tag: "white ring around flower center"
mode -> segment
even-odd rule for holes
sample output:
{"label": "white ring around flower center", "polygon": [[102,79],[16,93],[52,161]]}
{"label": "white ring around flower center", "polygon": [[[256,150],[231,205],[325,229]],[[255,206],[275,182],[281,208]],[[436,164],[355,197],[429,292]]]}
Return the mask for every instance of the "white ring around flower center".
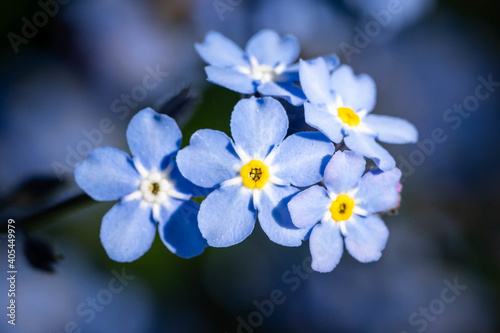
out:
{"label": "white ring around flower center", "polygon": [[250,67],[239,67],[238,70],[242,73],[246,74],[257,80],[259,80],[264,83],[269,82],[275,81],[278,76],[286,69],[286,64],[279,64],[274,68],[266,64],[259,64],[257,60],[253,56],[250,59]]}
{"label": "white ring around flower center", "polygon": [[173,188],[173,184],[170,182],[165,174],[158,172],[152,172],[142,179],[139,190],[142,194],[144,200],[150,203],[161,203],[165,202],[168,197],[168,192]]}

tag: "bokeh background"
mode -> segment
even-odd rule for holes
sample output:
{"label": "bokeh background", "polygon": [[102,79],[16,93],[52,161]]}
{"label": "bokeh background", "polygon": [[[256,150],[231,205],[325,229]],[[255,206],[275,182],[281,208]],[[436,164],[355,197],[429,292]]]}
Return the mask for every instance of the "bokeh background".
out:
{"label": "bokeh background", "polygon": [[[346,0],[340,1],[306,0],[86,0],[2,2],[0,65],[0,202],[2,231],[9,217],[17,220],[17,326],[7,325],[7,246],[5,235],[0,236],[0,332],[121,332],[485,332],[500,332],[500,223],[499,129],[500,68],[498,60],[499,46],[500,5],[495,0]],[[297,248],[285,248],[271,243],[258,227],[245,242],[227,249],[208,249],[198,258],[183,260],[170,253],[157,238],[148,254],[131,264],[119,264],[108,259],[99,241],[100,220],[113,203],[88,203],[70,199],[81,194],[72,177],[73,164],[84,159],[90,148],[109,144],[126,150],[125,131],[130,118],[143,107],[151,106],[174,116],[183,129],[185,144],[195,129],[210,128],[228,131],[230,112],[240,95],[206,83],[202,62],[193,47],[210,29],[221,32],[241,45],[261,28],[273,28],[281,34],[292,33],[299,39],[304,59],[334,52],[357,72],[373,75],[379,90],[375,113],[404,117],[416,125],[421,136],[419,145],[389,146],[404,174],[403,200],[398,215],[383,217],[392,233],[380,262],[362,265],[345,253],[338,267],[330,274],[310,273],[308,242]],[[399,11],[376,29],[375,17],[393,7]],[[152,70],[159,74],[155,88],[141,89],[144,79]],[[462,286],[453,293],[445,292],[445,297],[457,296],[449,303],[443,302],[443,292],[452,283]],[[103,119],[112,125],[108,132],[99,131]],[[373,29],[365,42],[358,32]],[[300,118],[300,111],[291,110],[294,119]],[[164,103],[180,92],[182,96]]]}

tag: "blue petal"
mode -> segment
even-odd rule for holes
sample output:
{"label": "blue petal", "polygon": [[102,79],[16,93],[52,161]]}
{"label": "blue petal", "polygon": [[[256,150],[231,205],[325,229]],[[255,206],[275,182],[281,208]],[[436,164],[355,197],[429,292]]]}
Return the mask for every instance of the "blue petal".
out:
{"label": "blue petal", "polygon": [[190,145],[179,151],[176,158],[179,169],[183,176],[193,183],[201,187],[210,188],[220,184],[224,181],[238,176],[241,166],[241,162],[234,149],[230,138],[222,132],[208,129],[203,129],[195,132],[190,139]]}
{"label": "blue petal", "polygon": [[238,102],[235,107],[231,117],[231,133],[236,145],[242,148],[251,158],[258,159],[264,159],[269,153],[273,147],[281,143],[286,134],[288,127],[288,119],[285,111],[282,105],[276,100],[270,97],[260,98],[251,97],[250,99],[243,99]]}
{"label": "blue petal", "polygon": [[193,192],[201,190],[196,186],[182,175],[175,160],[171,159],[168,165],[168,168],[171,168],[170,175],[169,173],[168,177],[173,184],[176,191],[181,193],[188,197],[196,194]]}
{"label": "blue petal", "polygon": [[397,202],[399,195],[397,191],[397,184],[399,183],[401,176],[401,171],[395,167],[393,170],[383,172],[380,170],[372,170],[364,175],[359,182],[359,189],[355,196],[360,201],[359,206],[371,213],[384,211],[393,207]]}
{"label": "blue petal", "polygon": [[86,160],[78,164],[75,168],[74,172],[75,180],[79,187],[83,189],[89,196],[98,201],[106,201],[117,200],[138,189],[140,182],[140,177],[134,166],[132,161],[126,153],[118,149],[110,147],[100,147],[91,151]]}
{"label": "blue petal", "polygon": [[244,94],[253,94],[256,90],[253,78],[247,75],[232,69],[225,69],[212,66],[205,67],[205,71],[207,75],[207,80],[212,83],[219,85],[234,91]]}
{"label": "blue petal", "polygon": [[372,130],[376,133],[377,137],[380,141],[395,144],[401,144],[414,143],[418,141],[418,132],[414,125],[406,120],[400,118],[381,115],[376,115],[368,114],[362,121]]}
{"label": "blue petal", "polygon": [[257,89],[259,93],[266,96],[270,96],[279,97],[284,99],[291,104],[295,106],[299,106],[303,104],[306,98],[301,88],[295,86],[292,81],[286,81],[284,82],[268,82],[258,85]]}
{"label": "blue petal", "polygon": [[330,84],[330,71],[327,64],[323,58],[317,58],[315,59],[306,61],[300,60],[299,74],[301,86],[305,94],[311,103],[319,105],[320,104],[327,104],[334,101],[333,96],[331,93]]}
{"label": "blue petal", "polygon": [[232,41],[216,31],[211,31],[206,34],[203,43],[196,43],[195,47],[198,53],[202,58],[206,62],[213,66],[220,67],[243,66],[247,67],[249,65],[245,55],[242,49]]}
{"label": "blue petal", "polygon": [[268,183],[261,192],[260,199],[258,205],[258,218],[260,225],[271,241],[284,246],[300,246],[308,233],[309,229],[300,229],[293,225],[287,205],[292,198],[299,191],[291,186],[278,186]]}
{"label": "blue petal", "polygon": [[[338,66],[340,62],[339,58],[335,55],[334,54],[330,54],[330,55],[321,56],[313,59],[307,60],[309,61],[313,61],[313,62],[320,58],[322,58],[325,62],[329,71],[333,70],[334,69]],[[299,71],[300,63],[297,62],[297,63],[289,65],[285,71],[287,73],[297,72]]]}
{"label": "blue petal", "polygon": [[260,64],[266,64],[273,67],[280,63],[289,64],[296,60],[300,52],[299,44],[296,38],[290,34],[282,38],[273,30],[265,29],[252,36],[248,43],[247,42],[246,51],[249,56],[255,57]]}
{"label": "blue petal", "polygon": [[343,138],[342,124],[337,115],[334,115],[328,111],[325,107],[319,107],[312,104],[308,102],[304,103],[305,120],[308,125],[317,129],[327,136],[330,140],[336,143],[340,143]]}
{"label": "blue petal", "polygon": [[332,73],[331,80],[331,88],[342,97],[344,106],[348,107],[356,111],[363,110],[370,111],[374,108],[376,101],[376,85],[372,78],[366,74],[361,74],[357,76],[354,74],[352,68],[346,65],[342,65]]}
{"label": "blue petal", "polygon": [[154,169],[159,170],[163,169],[168,158],[180,148],[182,134],[175,120],[167,115],[159,114],[150,108],[146,108],[135,115],[129,123],[126,134],[129,147],[134,159],[137,158],[144,167],[149,170]]}
{"label": "blue petal", "polygon": [[293,224],[297,227],[309,229],[315,224],[323,219],[324,215],[329,210],[332,201],[323,187],[317,186],[316,185],[299,193],[292,198],[288,204],[288,207]]}
{"label": "blue petal", "polygon": [[337,195],[346,193],[355,187],[365,171],[366,162],[364,158],[360,155],[351,151],[343,151],[345,152],[337,151],[334,155],[326,167],[324,174],[324,181],[327,189]]}
{"label": "blue petal", "polygon": [[327,222],[315,226],[312,231],[310,238],[310,248],[312,259],[311,267],[315,270],[322,273],[331,272],[337,265],[339,263],[343,253],[343,247],[344,243],[339,229],[338,223],[332,221]]}
{"label": "blue petal", "polygon": [[120,262],[131,262],[139,258],[149,250],[155,237],[156,229],[156,224],[152,219],[151,207],[140,200],[134,200],[119,203],[113,206],[103,218],[100,231],[100,239],[109,257],[114,260]]}
{"label": "blue petal", "polygon": [[372,135],[367,134],[356,131],[351,131],[344,139],[346,146],[353,151],[361,154],[364,156],[372,159],[380,169],[385,170],[390,170],[394,168],[396,164],[394,158],[381,146],[377,143]]}
{"label": "blue petal", "polygon": [[382,251],[385,247],[389,236],[389,231],[383,221],[377,215],[370,215],[366,217],[355,216],[346,223],[345,245],[348,251],[354,258],[363,263],[376,261],[382,256]]}
{"label": "blue petal", "polygon": [[277,170],[271,174],[277,177],[289,184],[296,186],[308,186],[319,182],[322,178],[323,172],[327,164],[335,150],[334,146],[327,137],[320,133],[316,132],[301,132],[290,136],[283,141],[276,149],[275,155],[269,165]]}
{"label": "blue petal", "polygon": [[239,243],[249,236],[253,230],[255,224],[256,214],[252,201],[252,191],[239,185],[235,185],[218,189],[208,195],[206,199],[202,202],[198,216],[199,227],[203,236],[211,247],[228,247]]}
{"label": "blue petal", "polygon": [[202,253],[207,245],[206,241],[202,236],[198,226],[197,216],[199,211],[199,204],[191,200],[185,201],[173,199],[169,199],[168,207],[162,206],[161,211],[161,219],[159,225],[159,231],[160,237],[168,249],[172,252],[183,258],[192,258]]}

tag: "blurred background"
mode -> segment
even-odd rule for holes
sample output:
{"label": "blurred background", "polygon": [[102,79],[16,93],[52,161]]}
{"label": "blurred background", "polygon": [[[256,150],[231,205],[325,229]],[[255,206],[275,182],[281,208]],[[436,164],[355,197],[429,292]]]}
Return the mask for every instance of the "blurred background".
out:
{"label": "blurred background", "polygon": [[[0,315],[0,332],[229,332],[485,332],[500,332],[500,224],[496,209],[500,208],[499,139],[500,66],[498,61],[499,47],[500,4],[496,1],[436,0],[143,0],[20,0],[2,3],[0,59],[0,223],[4,233],[8,217],[17,220],[17,254],[16,327],[10,326],[4,313]],[[72,176],[73,166],[97,146],[110,145],[126,150],[125,132],[129,119],[147,105],[174,116],[183,130],[185,145],[193,131],[204,127],[228,131],[230,113],[240,95],[205,82],[204,65],[192,45],[201,41],[208,30],[218,30],[242,46],[253,34],[265,27],[298,37],[304,59],[334,53],[357,72],[373,75],[378,87],[378,101],[374,112],[409,119],[420,131],[419,144],[388,147],[403,172],[403,199],[398,215],[383,217],[392,234],[380,262],[362,265],[345,253],[338,267],[330,274],[311,273],[308,242],[297,248],[285,248],[270,242],[259,227],[241,244],[225,249],[208,248],[202,256],[186,261],[170,253],[157,237],[151,251],[131,265],[111,261],[98,241],[101,218],[114,203],[82,203]],[[0,275],[7,276],[7,237],[0,233]],[[6,314],[8,282],[5,277],[0,278],[0,306]],[[289,110],[293,122],[302,110]],[[149,76],[155,78],[145,86],[144,79]]]}

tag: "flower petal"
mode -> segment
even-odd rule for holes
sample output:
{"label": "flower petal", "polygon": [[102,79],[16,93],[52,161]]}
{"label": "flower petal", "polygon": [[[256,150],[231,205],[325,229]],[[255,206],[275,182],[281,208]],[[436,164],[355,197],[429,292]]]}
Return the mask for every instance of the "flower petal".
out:
{"label": "flower petal", "polygon": [[186,198],[190,198],[193,195],[197,196],[198,192],[195,193],[195,191],[200,191],[201,189],[185,178],[181,173],[179,169],[176,161],[172,159],[166,168],[171,170],[168,176],[169,179],[173,185],[175,190],[181,194]]}
{"label": "flower petal", "polygon": [[289,184],[296,186],[308,186],[316,183],[321,180],[326,165],[335,151],[335,148],[328,138],[322,134],[317,132],[301,132],[290,136],[283,141],[276,149],[276,154],[270,165],[277,170],[272,175],[277,177]]}
{"label": "flower petal", "polygon": [[325,184],[328,190],[336,194],[341,194],[346,193],[355,187],[365,171],[366,162],[362,155],[347,150],[343,152],[339,151],[335,153],[331,160],[325,168],[324,179]]}
{"label": "flower petal", "polygon": [[324,222],[315,226],[312,231],[310,239],[310,248],[312,259],[311,267],[315,270],[322,273],[331,272],[337,265],[342,257],[344,244],[338,223],[331,221],[327,222]]}
{"label": "flower petal", "polygon": [[354,258],[363,263],[376,261],[380,258],[388,240],[389,232],[384,222],[377,215],[370,215],[366,217],[355,216],[345,224],[346,226],[345,243],[348,251]]}
{"label": "flower petal", "polygon": [[300,246],[302,242],[308,233],[309,229],[300,229],[293,225],[287,205],[292,197],[299,191],[291,186],[278,186],[271,184],[267,184],[262,191],[258,205],[258,218],[260,225],[271,241],[284,246]]}
{"label": "flower petal", "polygon": [[248,62],[242,49],[232,41],[220,33],[213,31],[209,31],[206,35],[203,43],[195,43],[195,49],[203,60],[213,66],[220,67],[243,66],[249,66]]}
{"label": "flower petal", "polygon": [[395,167],[393,170],[383,172],[379,169],[370,171],[363,176],[359,182],[359,189],[356,195],[356,199],[360,200],[359,206],[371,213],[384,211],[393,207],[397,202],[399,195],[397,189],[397,184],[399,183],[401,176],[401,171]]}
{"label": "flower petal", "polygon": [[248,42],[246,48],[247,55],[255,57],[260,64],[265,64],[274,67],[280,63],[289,64],[296,60],[300,52],[300,47],[298,41],[294,36],[290,35],[280,38],[279,34],[272,30],[268,29],[264,29],[252,36]]}
{"label": "flower petal", "polygon": [[231,130],[232,136],[236,144],[242,148],[251,158],[258,159],[264,159],[269,153],[273,147],[281,143],[286,134],[288,127],[288,118],[282,105],[276,100],[270,97],[260,98],[251,97],[250,99],[243,99],[238,102],[235,107],[231,117]]}
{"label": "flower petal", "polygon": [[[340,61],[338,57],[334,54],[330,54],[328,55],[322,56],[312,59],[306,61],[316,61],[317,59],[322,58],[325,62],[329,71],[333,70],[335,68],[339,65]],[[300,63],[298,62],[293,64],[289,65],[285,71],[285,73],[297,72],[299,71]]]}
{"label": "flower petal", "polygon": [[327,104],[330,102],[334,101],[330,86],[330,71],[327,64],[322,57],[306,61],[300,59],[299,71],[301,87],[310,102],[314,104]]}
{"label": "flower petal", "polygon": [[299,106],[303,104],[306,98],[301,88],[294,85],[292,81],[287,81],[283,82],[268,82],[260,84],[257,88],[258,92],[263,95],[277,97],[285,99],[286,101],[295,106]]}
{"label": "flower petal", "polygon": [[370,111],[374,108],[376,101],[376,85],[372,78],[366,74],[354,75],[352,67],[345,65],[341,65],[331,74],[331,88],[342,97],[344,106],[348,107],[356,111],[363,110]]}
{"label": "flower petal", "polygon": [[198,226],[197,216],[199,211],[199,204],[191,200],[185,201],[173,199],[169,199],[168,207],[162,205],[161,212],[161,219],[159,225],[159,231],[160,237],[167,248],[173,253],[183,258],[192,258],[202,253],[207,245],[206,241],[202,236]]}
{"label": "flower petal", "polygon": [[401,144],[414,143],[418,141],[418,132],[414,125],[404,119],[382,115],[376,115],[368,114],[363,120],[367,127],[375,132],[379,141],[395,144]]}
{"label": "flower petal", "polygon": [[211,247],[226,247],[240,243],[251,234],[255,224],[256,214],[252,201],[252,193],[250,190],[238,185],[234,185],[218,189],[208,195],[206,199],[202,202],[198,216],[199,227],[203,236]]}
{"label": "flower petal", "polygon": [[368,158],[372,159],[380,169],[385,170],[390,170],[394,168],[396,164],[394,159],[389,153],[389,152],[377,143],[372,135],[352,130],[344,139],[345,143],[348,148],[355,152],[359,153]]}
{"label": "flower petal", "polygon": [[106,214],[103,218],[100,231],[100,239],[109,257],[114,260],[120,262],[131,262],[139,258],[149,250],[155,237],[156,229],[156,224],[152,219],[152,215],[150,206],[142,202],[142,200],[134,200],[132,201],[120,202],[113,206]]}
{"label": "flower petal", "polygon": [[132,161],[126,153],[118,149],[111,147],[100,147],[91,151],[86,160],[78,164],[75,168],[74,172],[75,180],[79,187],[83,189],[89,196],[98,201],[106,201],[117,200],[138,189],[140,182],[140,177],[134,166]]}
{"label": "flower petal", "polygon": [[129,147],[134,159],[137,158],[144,167],[149,170],[153,169],[160,170],[164,167],[168,157],[177,151],[180,147],[182,134],[177,124],[174,119],[166,115],[156,113],[152,108],[146,108],[135,115],[129,123],[126,134]]}
{"label": "flower petal", "polygon": [[212,66],[205,67],[205,71],[207,75],[207,80],[212,83],[216,84],[231,90],[244,94],[253,94],[256,90],[254,82],[254,79],[247,75],[232,69],[225,69]]}
{"label": "flower petal", "polygon": [[193,183],[201,187],[210,188],[216,186],[224,181],[239,176],[239,171],[236,166],[240,166],[241,162],[233,147],[231,140],[227,135],[222,132],[208,129],[203,129],[195,132],[190,139],[190,144],[178,152],[176,160],[180,171],[184,177]]}
{"label": "flower petal", "polygon": [[288,204],[288,207],[292,222],[296,227],[309,229],[317,223],[322,220],[326,212],[328,211],[331,204],[331,200],[328,195],[325,189],[322,187],[315,185],[299,193],[292,198]]}
{"label": "flower petal", "polygon": [[327,136],[330,140],[336,143],[340,143],[342,140],[344,135],[342,130],[343,128],[342,124],[338,116],[334,115],[328,111],[325,107],[319,107],[308,102],[307,101],[304,105],[305,120],[308,125],[317,129]]}

